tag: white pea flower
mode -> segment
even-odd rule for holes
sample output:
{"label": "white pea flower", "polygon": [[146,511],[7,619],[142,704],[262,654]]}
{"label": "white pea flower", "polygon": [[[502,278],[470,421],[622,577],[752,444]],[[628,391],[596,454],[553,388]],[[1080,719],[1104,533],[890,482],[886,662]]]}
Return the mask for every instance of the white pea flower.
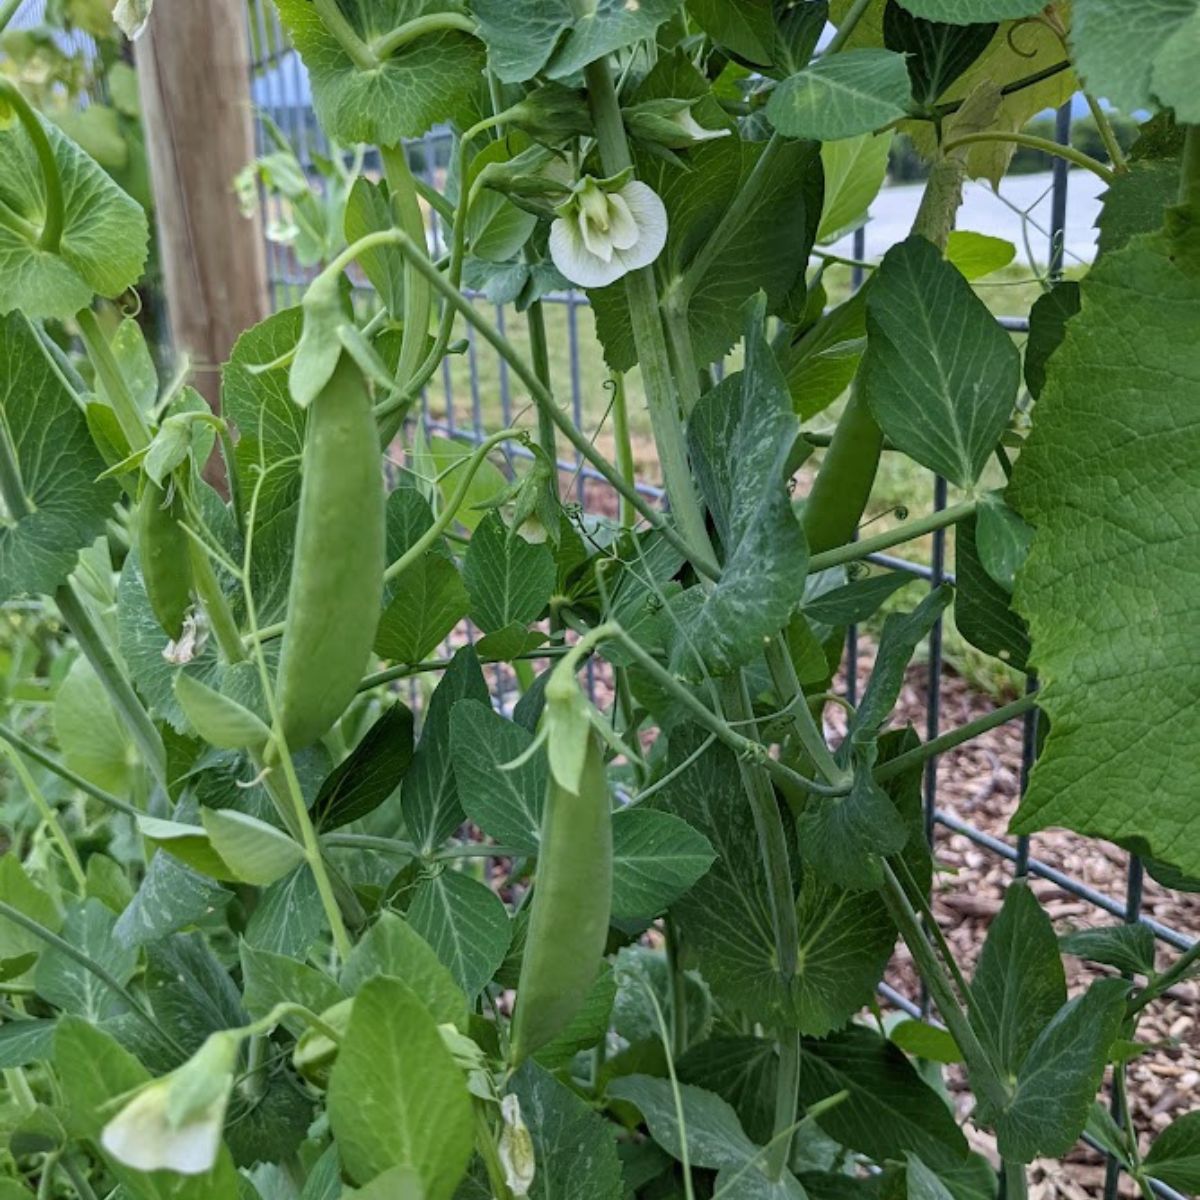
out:
{"label": "white pea flower", "polygon": [[220,1148],[225,1114],[234,1079],[240,1038],[236,1031],[224,1031],[210,1035],[197,1053],[178,1069],[143,1086],[102,1130],[101,1143],[105,1150],[123,1164],[144,1172],[165,1169],[188,1175],[204,1174],[215,1165]]}
{"label": "white pea flower", "polygon": [[632,271],[652,264],[664,248],[667,232],[667,213],[661,200],[649,186],[623,175],[600,182],[588,175],[574,185],[571,197],[556,209],[559,215],[551,227],[549,245],[554,265],[565,278],[584,287],[604,287]]}
{"label": "white pea flower", "polygon": [[501,1162],[505,1169],[506,1183],[513,1196],[519,1198],[527,1196],[535,1175],[536,1166],[534,1150],[531,1135],[521,1115],[519,1098],[514,1094],[507,1094],[501,1100],[501,1111],[504,1123],[499,1142],[498,1151]]}
{"label": "white pea flower", "polygon": [[134,40],[142,33],[150,16],[153,0],[117,0],[112,13],[113,19],[128,39]]}

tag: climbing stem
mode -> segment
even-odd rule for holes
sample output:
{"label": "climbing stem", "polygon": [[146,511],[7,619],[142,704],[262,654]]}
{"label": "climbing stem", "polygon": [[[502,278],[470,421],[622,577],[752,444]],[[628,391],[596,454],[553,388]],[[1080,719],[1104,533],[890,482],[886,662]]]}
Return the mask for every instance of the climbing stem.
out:
{"label": "climbing stem", "polygon": [[[632,488],[636,483],[636,475],[628,413],[628,403],[624,375],[617,373],[612,376],[613,398],[613,426],[617,466],[623,479]],[[626,498],[622,496],[620,506],[620,520],[623,528],[631,528],[636,524],[637,516],[635,509]]]}
{"label": "climbing stem", "polygon": [[782,1029],[777,1036],[779,1055],[778,1069],[779,1077],[776,1092],[773,1128],[776,1132],[769,1146],[765,1164],[768,1178],[775,1181],[780,1179],[788,1163],[798,1111],[801,1061],[801,1037],[797,1029]]}
{"label": "climbing stem", "polygon": [[864,559],[873,554],[921,537],[971,517],[976,509],[975,501],[967,501],[904,523],[895,529],[812,555],[808,569],[813,573]]}
{"label": "climbing stem", "polygon": [[1084,97],[1114,169],[1120,171],[1126,169],[1127,165],[1125,154],[1121,148],[1110,120],[1097,100],[1090,92],[1085,92]]}
{"label": "climbing stem", "polygon": [[981,131],[962,135],[946,143],[943,148],[947,152],[972,144],[995,142],[1008,142],[1062,158],[1093,173],[1110,185],[1116,180],[1116,172],[1089,155],[1072,147],[1063,145],[1053,140],[1019,132]]}
{"label": "climbing stem", "polygon": [[0,75],[0,98],[7,101],[28,135],[36,153],[45,191],[45,217],[38,241],[38,248],[51,253],[58,253],[64,227],[65,213],[61,178],[53,147],[43,123],[18,87]]}
{"label": "climbing stem", "polygon": [[109,343],[91,307],[80,310],[76,315],[76,320],[88,357],[111,404],[131,451],[141,450],[149,443],[151,436],[148,422],[135,401]]}
{"label": "climbing stem", "polygon": [[835,35],[825,49],[825,55],[836,53],[844,48],[852,35],[859,22],[870,6],[873,0],[855,0],[842,19]]}
{"label": "climbing stem", "polygon": [[369,47],[376,59],[382,62],[400,49],[421,37],[443,32],[458,31],[473,35],[477,32],[475,22],[463,14],[451,12],[435,12],[408,21],[375,40]]}
{"label": "climbing stem", "polygon": [[[527,317],[533,370],[547,391],[552,391],[548,343],[543,301],[537,300],[529,306]],[[556,430],[552,419],[542,408],[538,409],[538,443],[549,460],[552,470],[551,481],[555,497],[559,496],[559,478],[557,464]]]}

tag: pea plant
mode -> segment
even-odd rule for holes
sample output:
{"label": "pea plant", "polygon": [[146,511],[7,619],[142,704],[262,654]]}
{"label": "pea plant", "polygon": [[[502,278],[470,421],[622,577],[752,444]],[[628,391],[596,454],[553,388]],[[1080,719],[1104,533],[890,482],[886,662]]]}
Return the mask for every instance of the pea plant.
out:
{"label": "pea plant", "polygon": [[[921,777],[934,756],[1038,707],[1045,743],[1011,831],[1063,826],[1134,850],[1166,885],[1200,891],[1195,573],[1200,565],[1200,153],[1196,0],[467,0],[275,0],[335,152],[322,200],[282,141],[249,172],[288,198],[298,253],[320,268],[300,302],[244,332],[223,369],[219,415],[180,377],[159,379],[136,321],[121,310],[148,257],[145,210],[5,73],[0,77],[0,598],[5,601],[0,708],[9,850],[0,860],[0,1057],[5,1087],[1,1195],[269,1200],[893,1198],[975,1200],[1026,1195],[1029,1163],[1066,1156],[1086,1129],[1141,1189],[1200,1190],[1200,1112],[1183,1113],[1154,1138],[1096,1099],[1108,1071],[1145,1052],[1138,1018],[1195,969],[1195,949],[1161,962],[1147,927],[1109,924],[1060,940],[1025,882],[1013,883],[968,978],[929,912],[935,867],[924,831]],[[970,282],[996,265],[997,240],[953,230],[966,179],[1000,180],[1018,144],[1062,156],[1106,181],[1096,261],[1082,278],[1044,281],[1024,342],[1001,327]],[[910,659],[950,605],[966,639],[1039,682],[1029,694],[926,743],[892,718]],[[528,401],[529,418],[466,447],[422,434],[416,402],[467,334],[495,349]],[[913,226],[848,296],[830,243],[864,216],[898,129],[928,158],[928,180]],[[569,284],[587,290],[610,378],[601,430],[579,428],[555,396],[544,296]],[[881,456],[902,456],[948,481],[949,506],[872,533]],[[905,604],[907,574],[866,565],[867,556],[952,529],[957,583]],[[1108,162],[1021,132],[1027,120],[1082,90],[1106,141]],[[873,670],[855,705],[833,693],[847,627],[881,615]],[[897,1019],[874,1000],[899,941],[921,978],[930,1019]],[[635,486],[629,409],[643,396],[667,503]],[[580,512],[558,463],[577,454],[617,497],[610,517]],[[414,178],[403,143],[441,125],[455,131],[449,169]],[[1096,95],[1146,118],[1132,150],[1121,150]],[[495,325],[479,293],[526,313],[528,354]],[[481,665],[498,663],[520,686],[511,714],[494,709]],[[1090,985],[1068,996],[1063,952],[1091,962]],[[477,635],[447,658],[430,657],[468,617]],[[115,17],[133,33],[149,6],[120,0]]]}

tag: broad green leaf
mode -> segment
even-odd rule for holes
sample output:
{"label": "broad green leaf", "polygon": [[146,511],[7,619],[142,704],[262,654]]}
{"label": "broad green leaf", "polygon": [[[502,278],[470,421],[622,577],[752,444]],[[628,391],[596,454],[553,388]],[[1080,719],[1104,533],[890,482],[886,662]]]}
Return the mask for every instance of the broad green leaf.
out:
{"label": "broad green leaf", "polygon": [[617,810],[613,816],[613,892],[612,915],[619,920],[656,917],[701,879],[714,861],[714,850],[705,836],[671,814],[640,807]]}
{"label": "broad green leaf", "polygon": [[555,582],[555,570],[552,551],[547,543],[529,543],[517,531],[508,529],[498,513],[490,513],[475,529],[464,559],[463,579],[471,600],[470,616],[485,633],[500,630],[513,623],[528,624],[539,616],[549,601]]}
{"label": "broad green leaf", "polygon": [[245,1024],[248,1018],[238,990],[225,967],[219,962],[202,934],[196,931],[189,933],[178,933],[147,948],[146,993],[158,1024],[189,1052],[196,1052],[210,1033]]}
{"label": "broad green leaf", "polygon": [[863,622],[876,613],[883,604],[901,588],[913,582],[912,576],[902,571],[884,571],[878,574],[855,579],[845,584],[817,594],[811,599],[805,598],[802,606],[805,616],[814,622],[834,628]]}
{"label": "broad green leaf", "polygon": [[891,131],[879,134],[870,132],[854,137],[825,142],[820,148],[825,181],[824,199],[816,239],[822,243],[836,240],[845,230],[858,226],[866,218],[868,207],[877,195],[885,179],[893,137]]}
{"label": "broad green leaf", "polygon": [[57,1019],[43,1019],[10,1020],[0,1025],[0,1068],[5,1069],[25,1066],[37,1061],[49,1060],[52,1056],[54,1036],[57,1025]]}
{"label": "broad green leaf", "polygon": [[1118,175],[1103,195],[1103,205],[1097,218],[1097,258],[1121,248],[1138,234],[1155,232],[1163,226],[1165,211],[1178,200],[1180,173],[1180,157],[1177,153],[1167,157],[1132,160],[1127,165],[1127,170]]}
{"label": "broad green leaf", "polygon": [[391,1167],[403,1165],[414,1168],[424,1184],[426,1200],[450,1200],[470,1160],[473,1144],[471,1104],[464,1077],[445,1047],[433,1017],[410,988],[396,979],[380,977],[363,984],[356,997],[349,1025],[332,1071],[327,1096],[329,1121],[344,1169],[354,1181],[364,1184]]}
{"label": "broad green leaf", "polygon": [[379,807],[396,791],[412,761],[414,752],[413,714],[403,703],[396,701],[374,722],[351,752],[323,782],[311,809],[312,818],[319,829],[328,831],[364,817]]}
{"label": "broad green leaf", "polygon": [[582,1098],[535,1062],[529,1061],[513,1077],[508,1087],[519,1099],[523,1118],[533,1140],[536,1170],[529,1196],[530,1200],[612,1200],[622,1194],[622,1174],[611,1126]]}
{"label": "broad green leaf", "polygon": [[975,536],[980,562],[991,578],[1007,591],[1011,592],[1016,572],[1025,561],[1034,531],[1020,516],[1007,506],[999,492],[988,492],[980,498],[976,519]]}
{"label": "broad green leaf", "polygon": [[568,1066],[577,1053],[594,1047],[605,1038],[609,1028],[617,989],[615,974],[609,963],[604,961],[582,1005],[565,1028],[551,1041],[536,1052],[535,1057],[537,1062],[549,1069],[557,1069]]}
{"label": "broad green leaf", "polygon": [[717,1036],[692,1045],[676,1065],[680,1081],[719,1095],[733,1107],[742,1127],[752,1142],[763,1146],[772,1137],[778,1061],[775,1044],[769,1039],[746,1036]]}
{"label": "broad green leaf", "polygon": [[760,652],[764,640],[783,626],[803,586],[807,563],[807,543],[792,506],[786,476],[799,428],[784,380],[763,333],[761,300],[747,309],[745,365],[702,398],[688,424],[688,443],[699,488],[716,528],[724,554],[722,578],[683,618],[672,648],[672,668],[691,681],[699,681],[706,671],[722,676],[751,661]]}
{"label": "broad green leaf", "polygon": [[457,652],[434,692],[426,711],[420,741],[402,785],[401,802],[408,833],[423,851],[433,850],[458,827],[464,817],[459,801],[451,748],[451,709],[459,700],[470,698],[489,704],[489,693],[476,657],[471,647],[464,647]]}
{"label": "broad green leaf", "polygon": [[[471,203],[467,213],[466,231],[470,251],[476,258],[502,264],[520,253],[537,223],[536,215],[518,207],[500,192],[490,188],[481,188]],[[509,162],[517,154],[533,144],[529,136],[519,131],[512,131],[505,137],[488,142],[469,162],[466,185],[470,187],[489,164]]]}
{"label": "broad green leaf", "polygon": [[475,999],[503,962],[512,938],[511,922],[503,904],[489,887],[458,871],[445,870],[418,885],[408,909],[408,917],[412,926],[433,948],[471,1002]]}
{"label": "broad green leaf", "polygon": [[821,59],[786,79],[773,92],[765,110],[773,126],[786,137],[829,141],[866,134],[903,117],[912,99],[904,55],[880,49],[854,49]]}
{"label": "broad green leaf", "polygon": [[[347,198],[344,222],[346,241],[353,243],[370,233],[392,228],[396,222],[385,180],[374,182],[361,175],[355,181]],[[357,262],[393,318],[402,318],[404,309],[405,268],[403,255],[395,245],[381,245],[360,253]]]}
{"label": "broad green leaf", "polygon": [[33,142],[17,120],[0,129],[0,200],[14,216],[32,228],[18,232],[7,221],[0,225],[0,314],[20,308],[27,317],[67,319],[91,304],[94,293],[114,298],[139,280],[146,260],[148,245],[148,225],[144,208],[121,190],[101,167],[54,125],[41,116],[37,117],[50,142],[61,181],[63,197],[63,230],[57,253],[39,248],[38,239],[46,214],[45,185]]}
{"label": "broad green leaf", "polygon": [[400,574],[391,586],[388,602],[381,616],[374,647],[380,656],[404,663],[418,663],[434,650],[471,609],[471,599],[458,569],[450,559],[436,551],[430,551]]}
{"label": "broad green leaf", "polygon": [[561,79],[574,75],[591,62],[607,54],[653,36],[657,28],[679,8],[682,0],[642,0],[632,7],[624,0],[595,0],[587,16],[578,16],[569,0],[529,0],[517,7],[502,0],[472,0],[471,6],[488,47],[489,65],[503,83],[521,83],[544,71],[550,78]]}
{"label": "broad green leaf", "polygon": [[1087,992],[1064,1005],[1029,1048],[1012,1100],[994,1122],[1003,1159],[1027,1163],[1039,1156],[1057,1157],[1067,1153],[1086,1124],[1089,1108],[1101,1084],[1111,1045],[1119,1034],[1124,1015],[1129,985],[1122,979],[1104,979],[1094,982]]}
{"label": "broad green leaf", "polygon": [[[1125,0],[1079,0],[1072,13],[1071,42],[1079,74],[1091,91],[1099,90],[1125,112],[1157,107],[1174,108],[1180,121],[1194,121],[1200,118],[1193,78],[1189,79],[1186,64],[1195,47],[1200,18],[1196,0]],[[1130,46],[1137,46],[1137,53],[1130,53]]]}
{"label": "broad green leaf", "polygon": [[918,462],[964,488],[974,485],[1007,425],[1016,399],[1020,376],[1020,357],[1008,333],[1000,326],[960,274],[921,235],[914,235],[889,250],[874,278],[867,301],[868,343],[862,366],[862,383],[871,411],[888,437]]}
{"label": "broad green leaf", "polygon": [[147,944],[214,913],[220,913],[231,894],[211,879],[188,867],[165,851],[154,853],[136,894],[117,922],[113,933],[118,940],[134,946]]}
{"label": "broad green leaf", "polygon": [[[41,955],[34,976],[34,985],[39,995],[62,1011],[78,1015],[93,1023],[99,1023],[128,1008],[127,1002],[115,991],[75,959],[56,947],[47,947]],[[109,909],[97,900],[89,899],[70,911],[59,934],[67,943],[99,964],[119,983],[124,984],[130,979],[137,965],[137,951],[118,942],[112,935],[116,919]]]}
{"label": "broad green leaf", "polygon": [[807,421],[826,409],[845,392],[856,372],[866,347],[866,300],[869,284],[837,306],[822,314],[815,324],[779,356],[796,413]]}
{"label": "broad green leaf", "polygon": [[[612,1029],[631,1044],[661,1041],[660,1013],[670,1027],[674,1017],[675,1003],[674,986],[666,953],[642,946],[625,946],[617,953],[615,971],[618,988],[612,1014]],[[684,971],[683,997],[690,1037],[699,1043],[705,1040],[712,1027],[714,1017],[712,997],[705,983],[696,971]]]}
{"label": "broad green leaf", "polygon": [[1049,358],[1061,344],[1065,333],[1067,321],[1080,310],[1079,282],[1075,281],[1062,281],[1037,298],[1030,311],[1030,328],[1025,347],[1024,376],[1027,387],[1034,399],[1039,398],[1044,387]]}
{"label": "broad green leaf", "polygon": [[1042,11],[1044,3],[1040,4],[1035,0],[897,0],[911,14],[929,21],[938,21],[963,25],[980,22],[989,22],[1034,16]]}
{"label": "broad green leaf", "polygon": [[[263,1018],[278,1004],[285,1001],[299,1003],[318,1014],[345,999],[345,992],[335,981],[318,968],[293,958],[252,947],[243,942],[239,947],[243,986],[243,1002],[249,1015],[255,1019]],[[285,1023],[295,1036],[307,1026],[297,1018],[285,1018]]]}
{"label": "broad green leaf", "polygon": [[608,1087],[608,1096],[631,1103],[643,1116],[654,1140],[674,1158],[681,1160],[685,1143],[692,1166],[715,1170],[724,1167],[741,1167],[758,1153],[758,1148],[747,1137],[733,1108],[714,1093],[686,1084],[680,1085],[683,1113],[683,1136],[681,1140],[679,1116],[670,1080],[642,1075],[631,1075],[613,1080]]}
{"label": "broad green leaf", "polygon": [[[79,1017],[69,1016],[59,1022],[55,1037],[54,1062],[69,1116],[68,1128],[96,1143],[107,1118],[116,1110],[113,1102],[149,1082],[151,1077],[145,1067],[107,1034]],[[238,1194],[237,1175],[228,1151],[221,1147],[214,1169],[202,1175],[184,1176],[169,1170],[141,1172],[105,1156],[108,1169],[127,1194],[143,1200],[228,1200]]]}
{"label": "broad green leaf", "polygon": [[[1041,679],[1039,700],[1052,729],[1011,829],[1022,833],[1058,824],[1125,844],[1192,874],[1200,874],[1200,817],[1193,799],[1200,710],[1192,700],[1193,656],[1186,630],[1195,613],[1194,591],[1188,580],[1200,551],[1200,533],[1188,518],[1200,476],[1200,388],[1194,343],[1186,332],[1200,317],[1200,277],[1192,259],[1153,235],[1101,258],[1081,286],[1082,305],[1048,367],[1030,438],[1017,462],[1007,498],[1037,530],[1028,559],[1017,580],[1015,605],[1030,623],[1034,663]],[[1119,485],[1126,478],[1142,481],[1134,490]]]}
{"label": "broad green leaf", "polygon": [[405,919],[392,912],[384,911],[354,948],[342,969],[340,985],[348,993],[354,994],[367,981],[381,975],[404,979],[416,992],[438,1024],[452,1024],[461,1029],[466,1028],[468,1008],[463,993],[432,947]]}
{"label": "broad green leaf", "polygon": [[1149,927],[1139,922],[1078,930],[1059,939],[1059,946],[1063,952],[1095,962],[1103,963],[1131,973],[1151,974],[1155,969],[1156,939]]}
{"label": "broad green leaf", "polygon": [[236,880],[235,874],[214,847],[207,831],[201,826],[146,816],[139,816],[137,822],[138,832],[152,844],[194,870],[209,878],[226,881]]}
{"label": "broad green leaf", "polygon": [[955,534],[955,557],[956,585],[954,609],[956,628],[971,645],[1022,672],[1026,667],[1029,651],[1029,639],[1026,624],[1012,608],[1012,597],[984,568],[979,556],[976,537],[977,519],[972,517],[958,523]]}
{"label": "broad green leaf", "polygon": [[991,925],[971,984],[970,1019],[980,1037],[995,1048],[1001,1068],[1015,1078],[1039,1035],[1066,1001],[1066,980],[1052,924],[1026,883],[1019,881],[1009,885],[1001,911]]}
{"label": "broad green leaf", "polygon": [[326,928],[322,905],[312,873],[305,865],[263,891],[244,933],[245,941],[253,947],[292,957],[304,957]]}
{"label": "broad green leaf", "polygon": [[[412,1167],[398,1166],[389,1169],[374,1179],[364,1187],[356,1190],[353,1194],[357,1200],[426,1200],[426,1194],[419,1175]],[[302,1200],[307,1200],[307,1193]]]}
{"label": "broad green leaf", "polygon": [[304,848],[285,832],[253,816],[230,809],[218,810],[203,808],[201,814],[203,825],[214,848],[239,881],[263,887],[273,884],[305,861]]}
{"label": "broad green leaf", "polygon": [[68,766],[93,783],[119,795],[128,794],[138,775],[138,755],[127,729],[110,702],[105,688],[88,661],[80,656],[73,664],[58,690],[53,709],[55,733]]}
{"label": "broad green leaf", "polygon": [[951,230],[946,249],[946,259],[957,268],[968,281],[979,279],[1009,265],[1015,257],[1016,247],[1007,240],[968,230]]}
{"label": "broad green leaf", "polygon": [[923,1161],[938,1170],[963,1164],[968,1158],[968,1144],[951,1111],[939,1094],[925,1083],[900,1050],[871,1029],[853,1025],[823,1041],[804,1041],[799,1097],[807,1107],[845,1090],[848,1097],[819,1116],[818,1123],[835,1140],[878,1161],[903,1158],[906,1152],[918,1153]]}
{"label": "broad green leaf", "polygon": [[[440,494],[442,504],[448,505],[459,485],[459,474],[476,449],[472,445],[442,437],[430,437],[409,454],[409,468],[415,478],[428,488],[428,495]],[[468,488],[462,505],[454,516],[457,523],[472,531],[489,515],[488,503],[508,489],[508,479],[490,460],[479,465]],[[393,557],[392,544],[389,540],[389,558]]]}
{"label": "broad green leaf", "polygon": [[913,98],[918,105],[932,105],[945,91],[985,50],[996,32],[995,18],[988,18],[985,23],[970,23],[971,19],[956,18],[956,24],[943,23],[950,18],[919,9],[955,8],[951,0],[927,0],[924,4],[917,0],[911,5],[889,0],[884,11],[883,24],[884,41],[888,49],[908,55],[907,67],[911,82]]}
{"label": "broad green leaf", "polygon": [[526,730],[496,713],[490,705],[468,698],[455,706],[450,721],[451,750],[459,799],[466,816],[502,845],[536,855],[539,846],[541,819],[548,778],[546,755],[539,753],[532,754],[518,767],[507,766],[527,752],[534,738]]}
{"label": "broad green leaf", "polygon": [[174,688],[176,696],[191,725],[202,738],[213,746],[224,749],[237,749],[263,746],[271,738],[270,730],[256,714],[230,697],[208,686],[186,673],[180,672],[175,678]]}
{"label": "broad green leaf", "polygon": [[689,14],[705,33],[718,45],[730,50],[740,58],[761,67],[770,67],[774,64],[776,31],[772,0],[687,0],[686,5]]}
{"label": "broad green leaf", "polygon": [[907,1157],[906,1175],[907,1200],[954,1200],[953,1194],[931,1169],[924,1164],[918,1156],[910,1153]]}
{"label": "broad green leaf", "polygon": [[[114,481],[96,482],[106,467],[89,434],[86,420],[43,350],[31,325],[20,313],[0,318],[0,455],[13,458],[16,480],[28,503],[22,504],[6,490],[0,496],[6,515],[0,526],[0,600],[53,592],[74,568],[79,550],[104,533],[105,522],[119,493]],[[4,234],[0,231],[0,254]]]}
{"label": "broad green leaf", "polygon": [[963,1061],[961,1051],[951,1034],[944,1028],[917,1019],[906,1019],[890,1028],[888,1034],[890,1040],[911,1056],[939,1063],[957,1063]]}
{"label": "broad green leaf", "polygon": [[1200,1111],[1192,1111],[1181,1116],[1158,1135],[1143,1161],[1146,1173],[1171,1187],[1184,1192],[1200,1190]]}
{"label": "broad green leaf", "polygon": [[[276,0],[276,5],[291,40],[306,64],[312,82],[313,100],[323,132],[342,145],[360,142],[394,146],[404,138],[421,136],[438,123],[464,115],[473,92],[478,86],[485,51],[478,39],[458,29],[437,30],[414,37],[372,70],[360,69],[325,28],[314,6],[304,0]],[[413,20],[433,14],[460,10],[457,5],[436,0],[354,0],[338,5],[355,33],[368,44]]]}

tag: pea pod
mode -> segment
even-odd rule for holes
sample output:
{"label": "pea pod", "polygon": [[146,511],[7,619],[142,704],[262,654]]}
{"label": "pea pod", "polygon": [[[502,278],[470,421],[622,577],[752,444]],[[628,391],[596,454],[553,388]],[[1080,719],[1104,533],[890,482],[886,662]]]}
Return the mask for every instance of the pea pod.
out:
{"label": "pea pod", "polygon": [[135,534],[144,583],[151,608],[162,629],[173,639],[180,639],[185,616],[191,603],[190,591],[192,579],[190,539],[180,523],[183,502],[177,493],[168,500],[168,493],[151,479],[145,479],[135,515]]}
{"label": "pea pod", "polygon": [[581,1007],[598,972],[607,939],[612,897],[612,846],[611,813],[602,744],[591,730],[577,794],[570,792],[550,776],[541,825],[541,835],[530,922],[520,975],[512,1031],[511,1061],[514,1067],[558,1035]]}
{"label": "pea pod", "polygon": [[331,377],[309,406],[294,554],[277,687],[280,724],[289,749],[301,749],[325,735],[353,699],[370,656],[380,612],[384,569],[384,497],[378,435],[365,382],[352,360],[343,353]]}

